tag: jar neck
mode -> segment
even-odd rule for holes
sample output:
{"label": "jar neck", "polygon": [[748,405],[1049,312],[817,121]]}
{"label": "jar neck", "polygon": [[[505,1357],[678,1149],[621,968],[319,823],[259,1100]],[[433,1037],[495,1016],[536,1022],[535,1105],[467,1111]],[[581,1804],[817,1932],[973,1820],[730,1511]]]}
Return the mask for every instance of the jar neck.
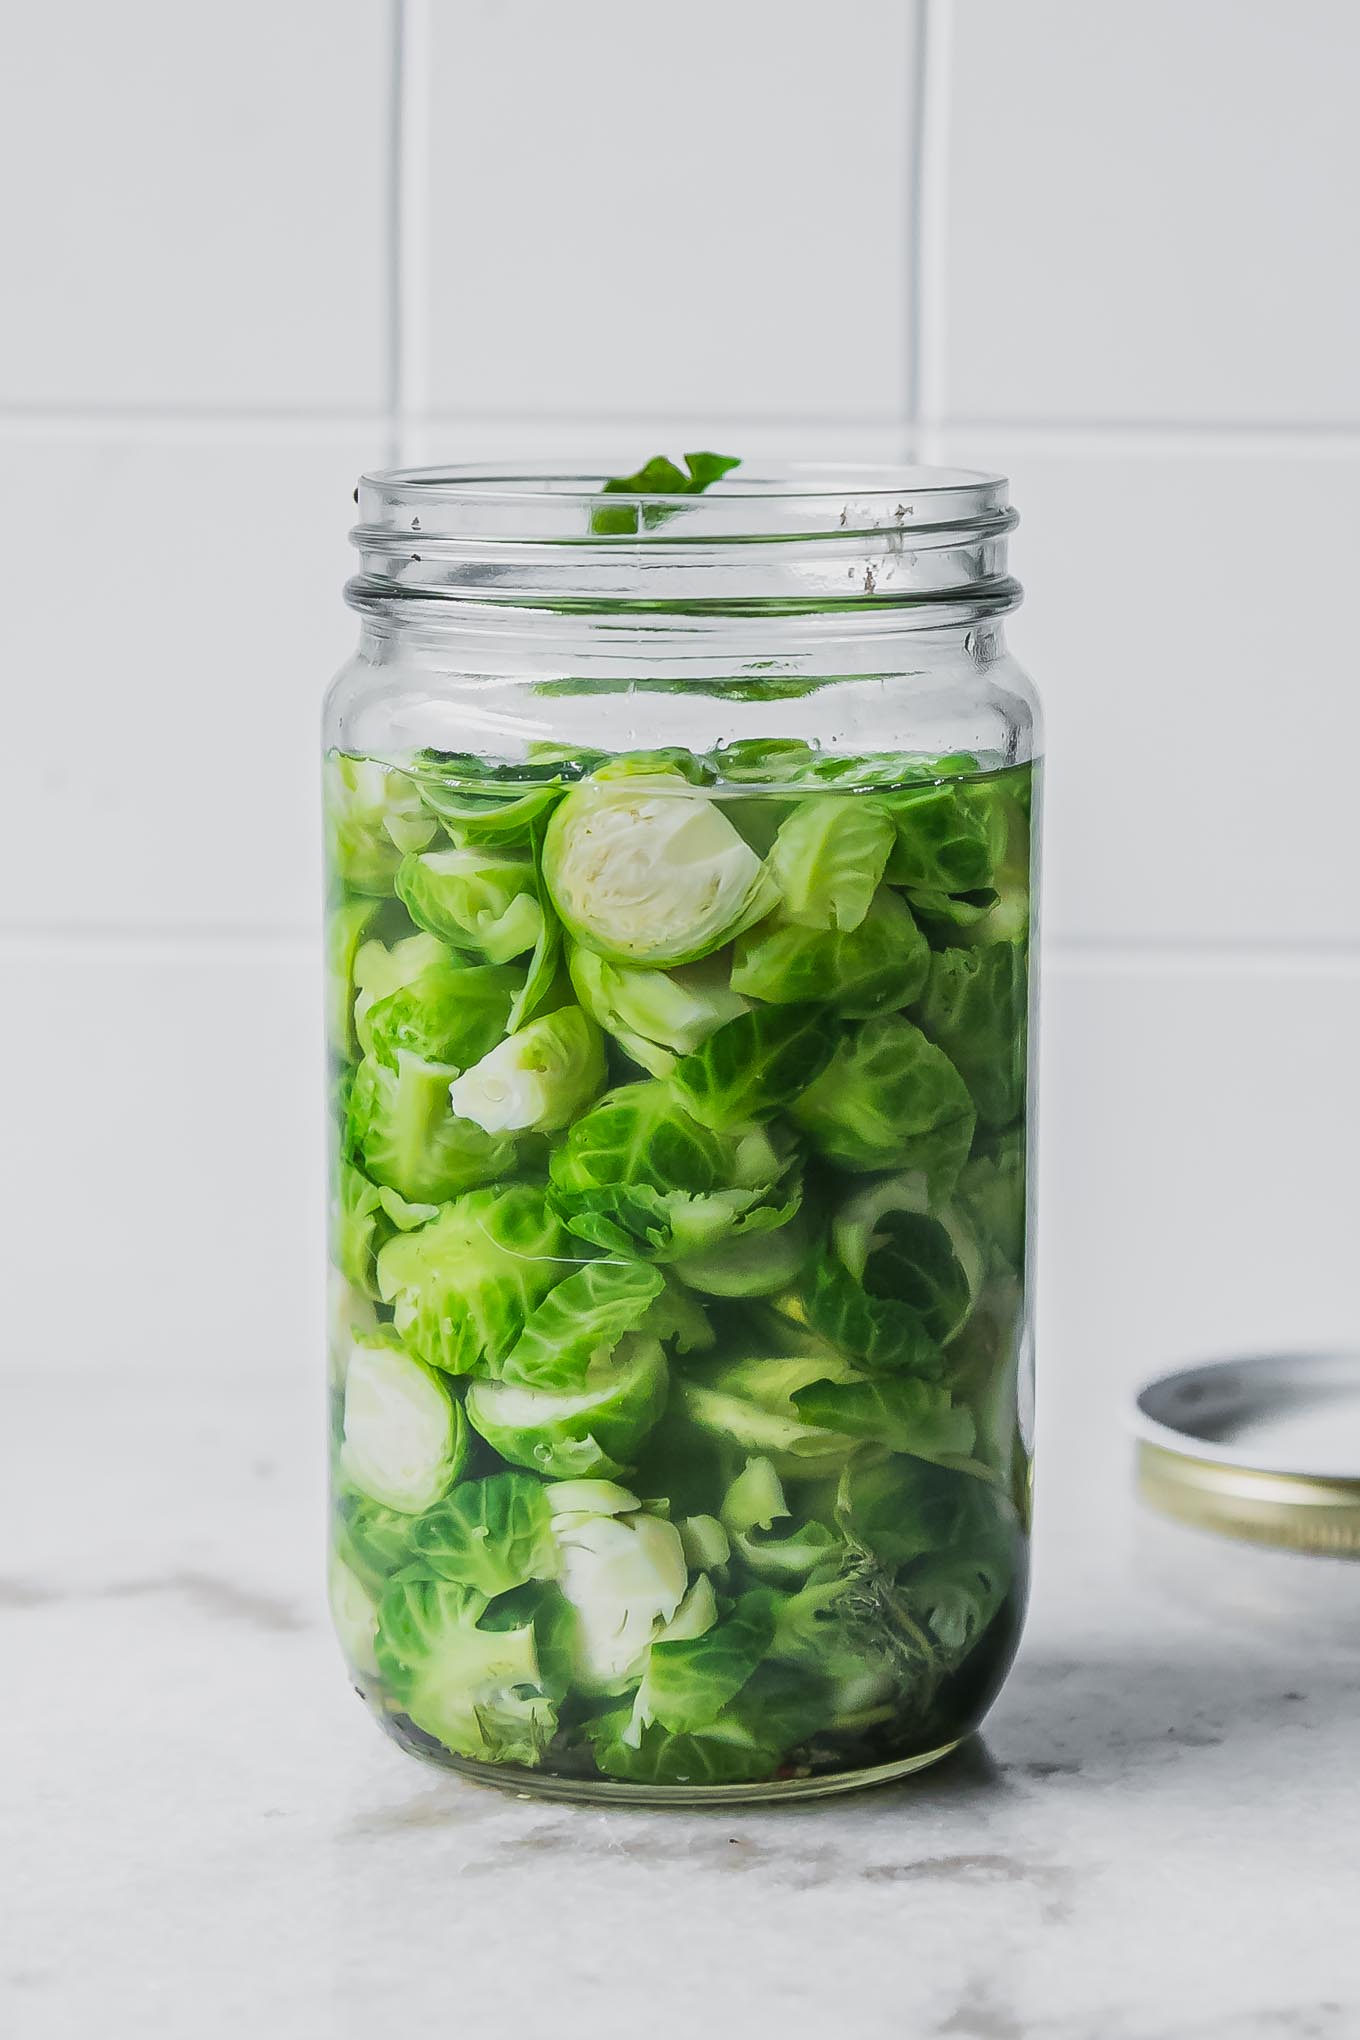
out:
{"label": "jar neck", "polygon": [[763,637],[788,627],[811,643],[980,626],[1017,605],[1021,591],[1007,571],[1007,539],[1016,521],[1003,478],[949,470],[785,469],[723,482],[705,495],[679,498],[606,493],[599,477],[452,469],[396,472],[365,477],[359,489],[360,522],[352,535],[361,560],[346,597],[375,627],[402,634],[472,629],[479,635],[548,633],[559,645],[573,618],[617,639],[661,631],[688,647],[717,625],[727,641],[743,626]]}

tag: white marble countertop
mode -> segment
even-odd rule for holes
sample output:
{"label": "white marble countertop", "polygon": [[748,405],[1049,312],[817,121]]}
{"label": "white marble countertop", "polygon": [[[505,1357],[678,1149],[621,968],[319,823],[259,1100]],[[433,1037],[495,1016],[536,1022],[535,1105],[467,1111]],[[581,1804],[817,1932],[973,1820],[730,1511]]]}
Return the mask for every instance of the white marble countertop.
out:
{"label": "white marble countertop", "polygon": [[81,2040],[93,2033],[161,2040],[470,2034],[793,2040],[1349,2040],[1360,2031],[1357,1835],[1360,1830],[1360,1566],[1242,1549],[1158,1522],[1133,1505],[1115,1412],[1045,1441],[1038,1577],[1028,1642],[980,1743],[916,1782],[820,1805],[694,1815],[600,1812],[504,1797],[424,1769],[386,1743],[349,1693],[320,1609],[320,1407],[306,1380],[275,1387],[195,1379],[189,1351],[176,1386],[9,1377],[9,1552],[1,1594],[7,1732],[1,2028],[9,2040]]}

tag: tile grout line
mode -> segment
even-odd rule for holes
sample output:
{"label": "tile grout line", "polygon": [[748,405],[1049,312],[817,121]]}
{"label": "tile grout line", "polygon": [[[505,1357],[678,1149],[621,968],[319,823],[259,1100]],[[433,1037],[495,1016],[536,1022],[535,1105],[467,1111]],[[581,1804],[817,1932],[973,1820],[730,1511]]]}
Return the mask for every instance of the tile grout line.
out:
{"label": "tile grout line", "polygon": [[[1086,976],[1156,974],[1227,980],[1243,976],[1326,977],[1349,981],[1360,975],[1360,941],[1327,945],[1302,942],[1145,942],[1052,938],[1043,943],[1039,971]],[[185,925],[121,927],[111,923],[26,928],[0,925],[0,952],[53,959],[111,953],[175,962],[225,964],[253,954],[261,958],[315,961],[321,945],[320,931],[297,926],[197,928]]]}
{"label": "tile grout line", "polygon": [[925,97],[929,36],[929,0],[913,0],[912,24],[907,49],[906,105],[907,149],[905,189],[904,330],[906,349],[903,383],[903,456],[908,463],[918,460],[921,417],[921,350],[923,275],[921,238],[923,206]]}
{"label": "tile grout line", "polygon": [[386,83],[385,124],[386,179],[383,262],[385,371],[384,378],[384,410],[387,435],[386,459],[394,463],[399,456],[397,444],[402,382],[402,211],[403,207],[402,116],[405,40],[405,0],[388,0],[388,65]]}
{"label": "tile grout line", "polygon": [[393,460],[403,464],[412,458],[411,437],[419,422],[429,415],[429,304],[428,159],[430,67],[430,18],[428,0],[396,0],[397,42],[393,144],[394,226],[394,262],[391,280],[394,345],[394,380],[392,410]]}
{"label": "tile grout line", "polygon": [[952,82],[952,16],[948,0],[918,0],[914,92],[913,271],[913,361],[910,373],[912,407],[910,458],[928,463],[939,459],[938,432],[944,416],[947,351],[947,224],[946,199],[948,128]]}

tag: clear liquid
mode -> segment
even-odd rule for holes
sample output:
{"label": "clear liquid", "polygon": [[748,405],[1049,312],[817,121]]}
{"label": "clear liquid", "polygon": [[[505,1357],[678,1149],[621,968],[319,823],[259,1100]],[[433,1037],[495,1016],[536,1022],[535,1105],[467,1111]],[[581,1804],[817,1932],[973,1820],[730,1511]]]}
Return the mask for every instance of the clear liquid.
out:
{"label": "clear liquid", "polygon": [[1031,768],[878,758],[832,768],[793,745],[710,759],[546,760],[498,770],[425,753],[409,770],[335,755],[328,761],[333,1165],[333,1600],[356,1682],[393,1735],[421,1755],[517,1783],[685,1792],[844,1780],[941,1751],[974,1727],[1006,1673],[1023,1613],[1029,1466],[1019,1413],[1029,1338],[1025,1274],[1025,1142],[1028,1088]]}

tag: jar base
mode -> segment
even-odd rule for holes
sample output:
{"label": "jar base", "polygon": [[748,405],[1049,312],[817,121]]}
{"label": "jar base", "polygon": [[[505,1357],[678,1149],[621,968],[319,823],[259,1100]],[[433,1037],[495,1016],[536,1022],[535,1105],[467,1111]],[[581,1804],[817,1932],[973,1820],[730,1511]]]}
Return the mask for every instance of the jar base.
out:
{"label": "jar base", "polygon": [[968,1737],[961,1736],[928,1751],[853,1770],[747,1783],[669,1786],[550,1775],[515,1766],[492,1765],[458,1757],[407,1737],[390,1717],[382,1724],[400,1747],[425,1762],[475,1783],[523,1799],[536,1799],[614,1808],[689,1809],[782,1803],[823,1798],[888,1785],[937,1764],[957,1750]]}

